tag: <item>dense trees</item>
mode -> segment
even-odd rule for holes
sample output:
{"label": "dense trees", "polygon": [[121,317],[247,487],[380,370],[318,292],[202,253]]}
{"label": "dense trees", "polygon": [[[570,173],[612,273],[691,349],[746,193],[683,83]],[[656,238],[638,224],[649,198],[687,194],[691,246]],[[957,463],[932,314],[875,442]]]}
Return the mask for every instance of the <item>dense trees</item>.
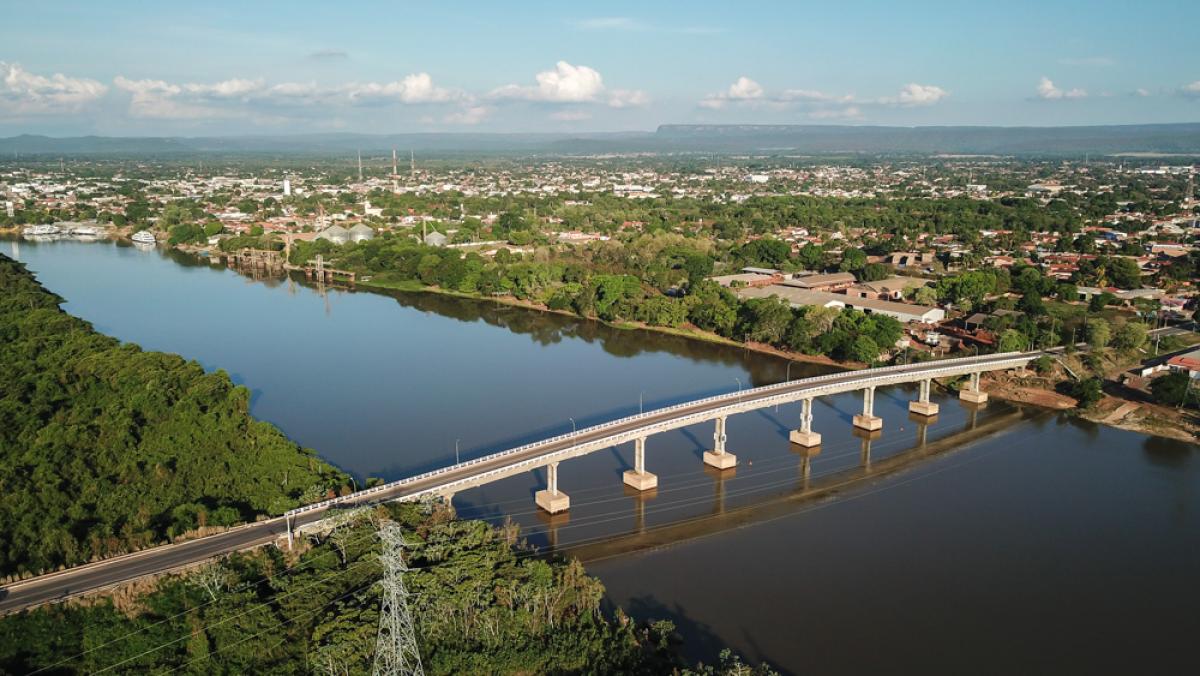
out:
{"label": "dense trees", "polygon": [[[516,528],[494,528],[477,521],[456,521],[440,510],[427,515],[417,505],[407,504],[382,508],[336,528],[292,562],[275,548],[236,556],[161,584],[158,589],[138,599],[139,612],[126,614],[107,601],[89,606],[52,606],[0,619],[0,673],[26,673],[53,666],[54,673],[92,673],[112,667],[128,673],[369,673],[374,655],[380,603],[378,542],[371,519],[392,519],[402,524],[409,546],[404,554],[411,569],[405,576],[418,646],[426,674],[622,673],[635,674],[689,673],[674,647],[678,644],[670,622],[636,623],[617,611],[614,617],[600,612],[604,587],[577,562],[542,558],[518,544]],[[703,674],[768,674],[764,667],[751,671],[730,655]]]}
{"label": "dense trees", "polygon": [[60,310],[61,299],[45,291],[19,263],[0,255],[0,493],[0,575],[49,569],[127,551],[200,527],[228,525],[264,514],[276,514],[340,488],[347,478],[286,438],[275,428],[248,416],[249,391],[233,384],[224,372],[207,373],[197,364],[173,355],[144,351],[94,332],[90,325]]}

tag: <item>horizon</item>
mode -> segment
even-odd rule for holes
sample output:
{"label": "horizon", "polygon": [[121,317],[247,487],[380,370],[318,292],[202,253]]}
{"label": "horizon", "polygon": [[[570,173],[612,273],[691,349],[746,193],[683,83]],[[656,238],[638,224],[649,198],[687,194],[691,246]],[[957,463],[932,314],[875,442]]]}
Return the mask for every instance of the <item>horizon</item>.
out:
{"label": "horizon", "polygon": [[783,124],[918,127],[1066,127],[1200,122],[1200,73],[1189,28],[1200,23],[1200,6],[1157,0],[1144,8],[1145,22],[1130,26],[1116,2],[993,3],[963,7],[937,2],[907,8],[866,0],[852,4],[735,8],[715,3],[646,5],[624,2],[564,8],[541,4],[512,8],[470,3],[452,7],[331,6],[313,3],[212,4],[201,7],[67,2],[22,7],[21,18],[0,28],[0,136],[198,137],[343,132],[370,134],[478,132],[587,134],[652,130],[663,124]]}

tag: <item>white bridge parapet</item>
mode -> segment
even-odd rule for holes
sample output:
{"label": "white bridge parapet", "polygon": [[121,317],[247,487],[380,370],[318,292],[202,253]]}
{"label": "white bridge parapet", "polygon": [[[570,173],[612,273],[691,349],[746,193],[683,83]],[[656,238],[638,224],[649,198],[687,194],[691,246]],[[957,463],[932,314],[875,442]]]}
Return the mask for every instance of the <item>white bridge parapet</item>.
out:
{"label": "white bridge parapet", "polygon": [[1043,354],[1039,352],[988,355],[826,374],[708,397],[621,418],[384,484],[361,491],[311,504],[289,511],[286,516],[295,517],[335,507],[398,500],[418,500],[425,496],[449,494],[647,436],[758,409],[817,397],[939,378],[971,375],[974,392],[978,389],[978,373],[1022,367]]}

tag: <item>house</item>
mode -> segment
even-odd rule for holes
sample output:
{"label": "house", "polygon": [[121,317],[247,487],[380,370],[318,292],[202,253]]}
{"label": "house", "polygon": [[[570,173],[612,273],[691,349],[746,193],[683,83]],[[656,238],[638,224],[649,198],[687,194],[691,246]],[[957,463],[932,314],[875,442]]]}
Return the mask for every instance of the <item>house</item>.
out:
{"label": "house", "polygon": [[890,316],[904,323],[917,322],[928,324],[935,324],[945,319],[945,312],[940,308],[915,305],[868,298],[854,298],[844,294],[804,289],[785,282],[774,285],[742,288],[737,291],[740,298],[764,298],[776,296],[785,301],[795,308],[807,306],[845,308],[856,309],[868,314],[878,314]]}
{"label": "house", "polygon": [[1185,373],[1191,378],[1196,379],[1200,378],[1200,349],[1196,349],[1189,352],[1181,354],[1171,358],[1167,362],[1167,367],[1173,372]]}
{"label": "house", "polygon": [[856,283],[856,279],[853,274],[845,272],[826,274],[818,274],[795,277],[781,283],[784,285],[804,290],[828,292],[839,291],[848,288]]}
{"label": "house", "polygon": [[448,241],[447,236],[435,230],[426,234],[423,240],[425,245],[437,247],[445,247]]}
{"label": "house", "polygon": [[895,252],[886,257],[886,262],[898,268],[903,268],[914,266],[925,267],[931,265],[935,262],[935,255],[931,252],[925,252],[921,253],[911,252]]}
{"label": "house", "polygon": [[845,294],[858,298],[872,298],[884,300],[902,300],[909,289],[919,289],[933,283],[929,280],[912,277],[894,276],[889,278],[873,282],[865,282],[854,285],[845,290]]}

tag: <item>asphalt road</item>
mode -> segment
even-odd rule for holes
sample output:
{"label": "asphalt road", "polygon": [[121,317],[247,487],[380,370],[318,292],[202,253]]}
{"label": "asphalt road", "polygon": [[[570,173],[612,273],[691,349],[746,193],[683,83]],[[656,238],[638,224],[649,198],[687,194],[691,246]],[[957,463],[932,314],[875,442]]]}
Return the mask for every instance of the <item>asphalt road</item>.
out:
{"label": "asphalt road", "polygon": [[[111,587],[140,577],[163,573],[203,562],[221,555],[265,545],[286,537],[287,524],[283,516],[192,540],[158,547],[17,582],[0,589],[0,613],[6,613]],[[342,499],[336,507],[319,508],[293,517],[293,526],[310,524],[327,517],[331,509],[343,510],[363,505],[395,500],[527,460],[665,421],[728,406],[729,398],[715,401],[705,401],[660,413],[643,416],[601,429],[586,428],[559,440],[536,445],[521,453],[496,458],[409,483],[391,490]],[[838,383],[850,383],[870,376],[867,371],[850,371],[814,384],[802,378],[783,388],[745,390],[737,401],[744,404],[790,392]],[[1009,359],[1013,356],[985,355],[974,357],[913,364],[895,369],[891,373],[918,374],[928,369]]]}

